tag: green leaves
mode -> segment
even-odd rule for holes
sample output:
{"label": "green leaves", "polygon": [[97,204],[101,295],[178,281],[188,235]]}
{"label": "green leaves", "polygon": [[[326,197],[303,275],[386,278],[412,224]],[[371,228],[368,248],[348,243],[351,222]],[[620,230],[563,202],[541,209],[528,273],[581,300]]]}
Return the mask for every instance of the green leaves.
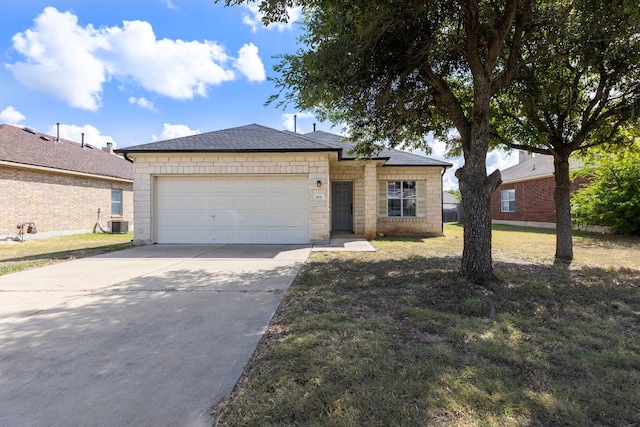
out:
{"label": "green leaves", "polygon": [[610,227],[614,233],[640,235],[640,143],[637,139],[627,150],[612,153],[600,149],[589,161],[586,167],[577,176],[588,183],[572,197],[576,222],[579,226],[589,226],[598,225]]}

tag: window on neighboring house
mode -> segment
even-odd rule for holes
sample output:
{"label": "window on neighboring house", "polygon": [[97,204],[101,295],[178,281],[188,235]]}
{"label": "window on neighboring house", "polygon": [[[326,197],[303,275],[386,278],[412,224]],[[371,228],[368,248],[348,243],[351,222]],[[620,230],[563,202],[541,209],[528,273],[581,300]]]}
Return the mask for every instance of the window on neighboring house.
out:
{"label": "window on neighboring house", "polygon": [[501,190],[501,212],[515,212],[515,189],[510,189],[506,190]]}
{"label": "window on neighboring house", "polygon": [[416,212],[417,195],[416,192],[416,181],[387,181],[387,215],[390,217],[416,217]]}
{"label": "window on neighboring house", "polygon": [[122,216],[123,212],[122,207],[122,189],[111,189],[111,216]]}

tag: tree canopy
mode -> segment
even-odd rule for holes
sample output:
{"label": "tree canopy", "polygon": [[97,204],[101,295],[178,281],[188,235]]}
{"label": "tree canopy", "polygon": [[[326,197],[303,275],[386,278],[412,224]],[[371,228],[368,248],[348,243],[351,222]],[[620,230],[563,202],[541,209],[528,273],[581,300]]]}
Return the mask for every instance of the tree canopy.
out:
{"label": "tree canopy", "polygon": [[[596,226],[608,226],[614,233],[640,235],[640,136],[636,136],[633,141],[622,149],[613,151],[604,146],[593,149],[584,159],[585,167],[575,172],[576,176],[586,181],[585,185],[573,195],[572,200],[576,223],[581,227]],[[635,136],[625,132],[631,139]]]}
{"label": "tree canopy", "polygon": [[490,124],[496,96],[511,86],[514,77],[527,66],[540,63],[555,54],[551,47],[573,12],[575,0],[441,0],[226,0],[226,4],[258,3],[267,23],[286,19],[286,7],[303,6],[306,10],[300,49],[294,54],[281,55],[274,80],[280,92],[277,98],[298,108],[315,112],[320,118],[347,124],[360,153],[372,153],[380,142],[422,146],[428,133],[433,132],[437,137],[456,140],[466,164],[455,173],[459,180],[465,223],[461,274],[476,283],[487,284],[495,281],[491,259],[491,234],[490,197],[501,181],[499,170],[487,175],[485,163],[490,143]]}
{"label": "tree canopy", "polygon": [[606,144],[610,150],[617,150],[617,144],[626,140],[620,132],[625,125],[640,120],[640,9],[637,0],[600,1],[578,0],[574,4],[566,23],[558,32],[546,55],[520,68],[514,77],[513,84],[495,98],[496,113],[492,119],[492,138],[510,147],[553,156],[555,165],[556,239],[556,258],[572,259],[569,158],[572,153],[586,150],[591,147]]}

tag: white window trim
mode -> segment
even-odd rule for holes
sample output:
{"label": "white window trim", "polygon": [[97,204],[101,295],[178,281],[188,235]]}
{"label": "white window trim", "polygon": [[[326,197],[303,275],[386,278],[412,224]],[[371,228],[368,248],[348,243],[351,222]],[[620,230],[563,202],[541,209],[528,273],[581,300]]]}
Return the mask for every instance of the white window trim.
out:
{"label": "white window trim", "polygon": [[[501,212],[515,212],[515,189],[507,189],[505,190],[501,190]],[[507,209],[505,209],[505,202],[507,205]],[[513,203],[513,209],[510,208]],[[505,195],[507,196],[505,199]]]}
{"label": "white window trim", "polygon": [[[387,215],[388,218],[418,218],[418,185],[417,181],[413,180],[390,180],[386,182],[387,193],[386,191]],[[401,189],[399,198],[390,198],[388,188],[390,182],[400,182]],[[404,215],[403,204],[404,200],[415,200],[415,210],[414,215]],[[400,200],[400,215],[389,215],[389,200]],[[402,190],[404,182],[413,182],[414,186],[414,196],[405,198]]]}
{"label": "white window trim", "polygon": [[[111,217],[122,217],[123,215],[123,198],[124,194],[122,189],[111,189],[111,197],[110,201],[111,209],[110,208],[111,213]],[[114,213],[114,201],[113,197],[114,191],[118,191],[120,196],[119,205],[119,213],[115,214]]]}

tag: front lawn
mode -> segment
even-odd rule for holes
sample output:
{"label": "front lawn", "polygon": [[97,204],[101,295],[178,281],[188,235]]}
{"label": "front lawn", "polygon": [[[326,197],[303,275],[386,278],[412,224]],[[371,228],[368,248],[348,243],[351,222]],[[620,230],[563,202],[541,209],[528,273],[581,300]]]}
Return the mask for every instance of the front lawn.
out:
{"label": "front lawn", "polygon": [[570,265],[553,263],[555,237],[552,232],[500,226],[494,230],[494,262],[497,275],[504,280],[504,288],[496,295],[461,280],[458,275],[463,232],[457,225],[445,225],[445,237],[428,239],[376,239],[377,253],[313,253],[286,296],[232,396],[214,411],[220,425],[383,426],[454,425],[459,426],[585,425],[640,425],[640,239],[582,234],[574,238],[576,261]]}
{"label": "front lawn", "polygon": [[40,267],[51,264],[127,248],[132,246],[133,233],[119,234],[88,233],[83,234],[36,239],[29,239],[22,242],[12,241],[0,242],[0,275],[7,274],[32,268]]}

